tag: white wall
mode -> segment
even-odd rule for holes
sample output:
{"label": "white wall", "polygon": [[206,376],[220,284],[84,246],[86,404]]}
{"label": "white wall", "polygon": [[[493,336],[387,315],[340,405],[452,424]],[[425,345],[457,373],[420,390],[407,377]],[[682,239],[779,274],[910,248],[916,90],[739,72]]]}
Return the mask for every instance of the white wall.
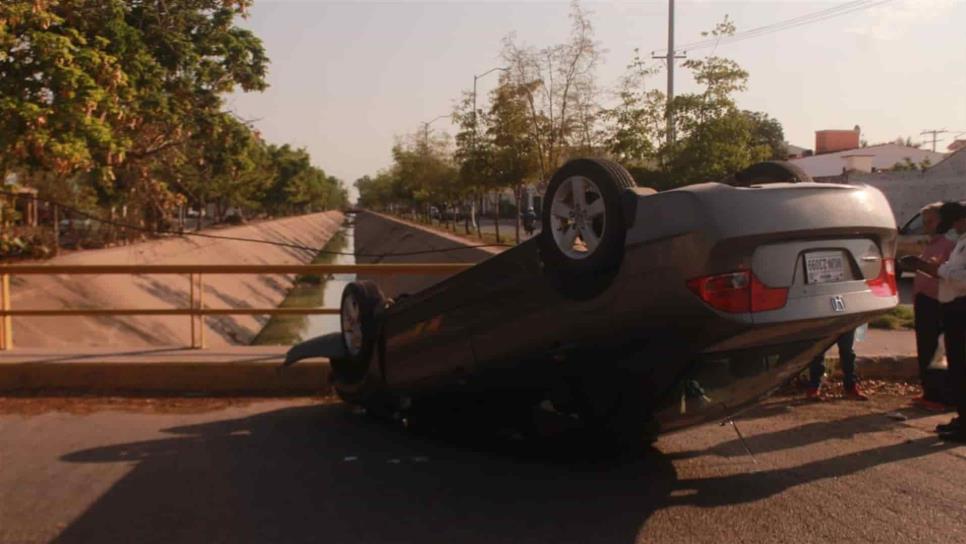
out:
{"label": "white wall", "polygon": [[937,201],[966,200],[966,149],[952,155],[924,172],[883,172],[870,174],[860,173],[849,173],[848,184],[868,184],[881,190],[889,201],[895,215],[897,223],[900,227],[920,210],[925,205]]}

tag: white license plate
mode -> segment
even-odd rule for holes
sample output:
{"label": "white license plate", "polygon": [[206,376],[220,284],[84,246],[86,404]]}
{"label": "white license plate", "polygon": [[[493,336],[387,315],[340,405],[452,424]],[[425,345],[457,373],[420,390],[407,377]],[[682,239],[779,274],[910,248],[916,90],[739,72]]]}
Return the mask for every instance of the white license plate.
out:
{"label": "white license plate", "polygon": [[845,279],[845,262],[844,257],[841,252],[827,252],[825,253],[810,253],[805,255],[805,260],[807,279],[807,283],[812,284],[826,283],[844,281]]}

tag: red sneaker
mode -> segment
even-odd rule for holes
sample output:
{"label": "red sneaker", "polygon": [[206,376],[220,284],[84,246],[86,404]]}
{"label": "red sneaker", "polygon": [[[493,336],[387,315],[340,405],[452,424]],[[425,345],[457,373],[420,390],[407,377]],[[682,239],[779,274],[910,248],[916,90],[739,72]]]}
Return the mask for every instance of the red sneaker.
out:
{"label": "red sneaker", "polygon": [[856,384],[852,384],[852,385],[844,387],[844,393],[846,398],[851,400],[864,401],[868,401],[869,397],[862,393]]}
{"label": "red sneaker", "polygon": [[806,400],[814,400],[816,401],[821,400],[821,393],[820,388],[814,387],[809,387],[806,391]]}

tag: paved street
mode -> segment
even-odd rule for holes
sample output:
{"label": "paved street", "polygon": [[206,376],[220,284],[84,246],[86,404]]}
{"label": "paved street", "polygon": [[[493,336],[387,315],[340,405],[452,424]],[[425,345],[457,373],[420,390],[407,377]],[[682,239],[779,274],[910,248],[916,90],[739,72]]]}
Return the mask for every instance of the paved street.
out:
{"label": "paved street", "polygon": [[0,399],[0,542],[333,542],[589,543],[674,542],[966,542],[966,447],[943,444],[927,430],[947,416],[928,416],[906,408],[907,422],[886,416],[905,400],[880,396],[871,403],[774,401],[743,417],[738,424],[758,462],[747,455],[730,426],[709,425],[661,438],[654,450],[630,459],[592,458],[593,444],[545,440],[528,442],[486,436],[469,442],[445,436],[421,436],[347,412],[342,405],[309,400],[253,401],[182,399],[128,401]]}

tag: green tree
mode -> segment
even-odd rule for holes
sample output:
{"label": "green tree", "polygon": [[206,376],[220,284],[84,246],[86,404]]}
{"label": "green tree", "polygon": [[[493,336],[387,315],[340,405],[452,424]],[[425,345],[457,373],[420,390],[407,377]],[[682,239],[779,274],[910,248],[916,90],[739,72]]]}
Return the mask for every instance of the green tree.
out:
{"label": "green tree", "polygon": [[521,45],[513,34],[505,37],[502,56],[509,68],[510,83],[522,93],[527,105],[530,137],[536,150],[541,181],[546,180],[569,154],[573,147],[592,147],[597,119],[594,104],[596,69],[601,57],[600,45],[594,40],[593,26],[587,12],[574,0],[571,6],[571,34],[566,42],[538,49]]}
{"label": "green tree", "polygon": [[[690,59],[683,63],[699,87],[698,91],[676,95],[669,105],[665,95],[657,90],[647,90],[644,83],[655,72],[636,55],[620,88],[618,107],[608,111],[611,127],[607,141],[609,151],[618,159],[629,163],[632,174],[638,182],[660,190],[695,182],[720,179],[761,160],[784,158],[783,132],[780,123],[761,112],[742,111],[738,108],[735,96],[746,89],[749,74],[733,60],[717,56]],[[667,108],[675,115],[676,140],[668,144],[662,126]],[[705,36],[721,37],[734,34],[734,23],[727,17]]]}
{"label": "green tree", "polygon": [[[530,119],[526,91],[511,83],[509,78],[501,77],[501,84],[491,92],[491,106],[488,115],[489,122],[486,133],[490,155],[490,165],[491,183],[498,191],[504,188],[512,188],[515,196],[516,217],[515,236],[517,244],[520,239],[520,210],[525,187],[529,182],[540,181],[539,159],[536,146],[530,132]],[[495,225],[498,243],[500,242],[498,213]]]}

